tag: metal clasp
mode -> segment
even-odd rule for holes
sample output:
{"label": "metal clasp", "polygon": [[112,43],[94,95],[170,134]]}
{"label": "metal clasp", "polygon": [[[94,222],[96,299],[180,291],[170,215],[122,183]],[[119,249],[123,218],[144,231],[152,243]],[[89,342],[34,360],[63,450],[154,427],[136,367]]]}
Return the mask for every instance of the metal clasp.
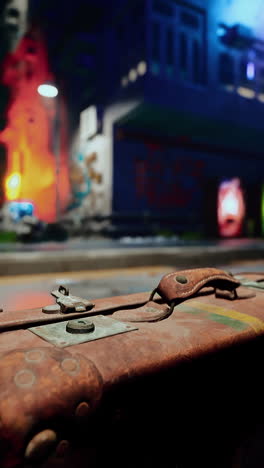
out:
{"label": "metal clasp", "polygon": [[[58,306],[54,305],[55,306],[48,306],[45,308],[43,308],[43,312],[52,313],[51,309],[54,308],[54,313],[56,308],[56,312],[60,311],[61,313],[76,312],[85,312],[93,308],[94,304],[87,300],[73,295],[69,294],[69,289],[63,286],[59,286],[58,290],[51,291],[51,295],[56,298],[56,302]],[[57,309],[59,305],[59,310]]]}

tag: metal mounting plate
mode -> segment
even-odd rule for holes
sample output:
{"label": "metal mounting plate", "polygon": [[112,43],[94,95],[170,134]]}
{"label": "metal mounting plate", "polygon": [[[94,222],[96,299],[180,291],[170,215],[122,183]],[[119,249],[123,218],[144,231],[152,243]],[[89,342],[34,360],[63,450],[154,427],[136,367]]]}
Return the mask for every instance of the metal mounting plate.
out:
{"label": "metal mounting plate", "polygon": [[94,331],[86,333],[77,334],[73,334],[66,331],[66,326],[69,321],[68,320],[61,322],[29,328],[28,330],[56,346],[61,348],[96,340],[122,333],[131,332],[129,331],[137,330],[137,327],[118,321],[106,316],[101,315],[90,318],[95,326]]}
{"label": "metal mounting plate", "polygon": [[245,287],[253,288],[258,289],[264,289],[264,282],[263,280],[259,281],[253,281],[249,279],[237,275],[234,277],[240,281],[241,281],[241,285]]}

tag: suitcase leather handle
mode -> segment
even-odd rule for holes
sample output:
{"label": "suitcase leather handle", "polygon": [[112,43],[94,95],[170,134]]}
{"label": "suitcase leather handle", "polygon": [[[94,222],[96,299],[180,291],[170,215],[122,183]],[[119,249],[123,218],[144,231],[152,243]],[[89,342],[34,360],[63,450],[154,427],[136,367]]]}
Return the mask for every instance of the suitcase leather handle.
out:
{"label": "suitcase leather handle", "polygon": [[204,287],[212,287],[216,290],[230,291],[236,298],[236,289],[240,284],[240,282],[224,271],[213,268],[196,268],[198,269],[183,270],[165,275],[161,280],[157,288],[151,294],[150,301],[157,292],[165,302],[169,304],[180,302],[185,299],[192,297]]}
{"label": "suitcase leather handle", "polygon": [[[155,322],[163,320],[169,317],[172,313],[175,306],[187,299],[193,297],[204,287],[213,287],[217,297],[223,297],[227,299],[234,299],[237,297],[236,288],[241,284],[229,274],[221,270],[213,268],[201,268],[197,269],[185,270],[171,273],[164,276],[161,280],[157,288],[155,288],[150,297],[148,302],[141,307],[130,311],[124,310],[114,313],[114,318],[131,322]],[[165,303],[159,304],[157,300],[153,301],[154,296],[157,292]]]}

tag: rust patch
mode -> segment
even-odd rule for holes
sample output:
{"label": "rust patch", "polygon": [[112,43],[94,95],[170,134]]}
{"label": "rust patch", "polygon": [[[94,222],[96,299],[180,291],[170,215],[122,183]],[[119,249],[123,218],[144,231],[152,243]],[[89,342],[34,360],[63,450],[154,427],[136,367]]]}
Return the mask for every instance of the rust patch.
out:
{"label": "rust patch", "polygon": [[14,378],[14,381],[17,387],[22,388],[28,388],[32,387],[36,380],[36,377],[32,371],[27,369],[22,369],[21,371],[17,372]]}
{"label": "rust patch", "polygon": [[44,351],[42,350],[37,350],[37,349],[25,353],[25,360],[30,363],[38,363],[42,361],[44,359],[45,355]]}
{"label": "rust patch", "polygon": [[[1,443],[0,464],[1,468],[22,465],[26,448],[27,458],[33,453],[41,452],[45,445],[43,438],[45,434],[34,436],[36,429],[41,427],[46,430],[47,420],[63,426],[63,422],[66,418],[74,424],[75,418],[75,410],[81,402],[88,401],[92,410],[96,408],[101,398],[103,385],[102,378],[93,362],[78,354],[73,355],[64,349],[50,348],[33,348],[25,350],[18,350],[0,355],[0,418],[2,422],[0,426],[0,437]],[[26,368],[24,358],[28,359]]]}
{"label": "rust patch", "polygon": [[76,375],[79,371],[79,365],[77,361],[75,359],[71,358],[67,358],[63,360],[61,364],[61,368],[67,373],[71,375]]}

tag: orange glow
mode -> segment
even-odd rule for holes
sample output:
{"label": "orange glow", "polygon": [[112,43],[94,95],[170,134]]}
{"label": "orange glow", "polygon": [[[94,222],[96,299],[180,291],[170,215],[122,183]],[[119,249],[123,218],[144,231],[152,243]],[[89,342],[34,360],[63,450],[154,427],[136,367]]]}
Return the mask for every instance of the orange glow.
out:
{"label": "orange glow", "polygon": [[233,237],[238,236],[242,234],[243,224],[246,210],[244,198],[239,179],[235,178],[228,181],[221,183],[218,194],[218,223],[219,227],[220,235],[224,237]]}
{"label": "orange glow", "polygon": [[8,112],[8,125],[0,135],[0,141],[4,142],[7,148],[8,156],[5,189],[6,200],[29,200],[34,204],[36,217],[46,222],[54,222],[56,218],[56,183],[58,183],[60,205],[62,212],[68,203],[69,195],[69,190],[66,113],[60,98],[60,105],[58,112],[60,127],[60,168],[59,175],[56,177],[56,160],[52,143],[52,131],[54,124],[56,99],[43,98],[37,91],[39,85],[47,81],[54,81],[49,69],[47,57],[44,45],[39,35],[31,33],[22,39],[16,51],[8,56],[4,65],[3,82],[11,88],[11,102]]}
{"label": "orange glow", "polygon": [[21,176],[17,171],[16,173],[10,174],[7,178],[5,184],[6,196],[7,200],[15,200],[19,197],[21,185]]}

